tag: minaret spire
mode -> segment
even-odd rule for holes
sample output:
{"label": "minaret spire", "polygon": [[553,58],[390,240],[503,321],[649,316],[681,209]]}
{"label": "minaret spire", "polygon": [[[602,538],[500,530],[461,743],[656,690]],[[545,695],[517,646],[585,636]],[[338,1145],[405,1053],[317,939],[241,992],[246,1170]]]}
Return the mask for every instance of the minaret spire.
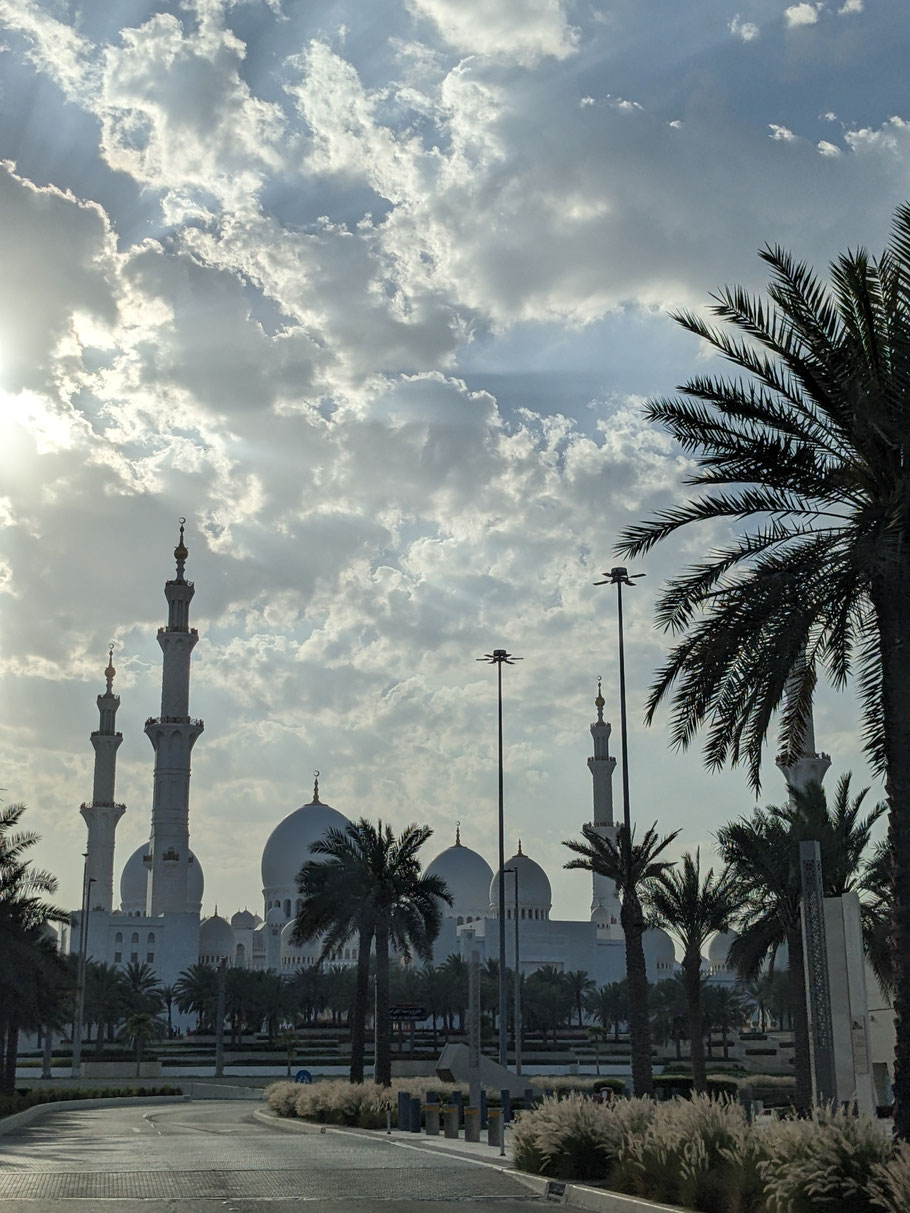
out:
{"label": "minaret spire", "polygon": [[196,629],[189,627],[189,607],[195,592],[194,584],[185,580],[185,564],[189,554],[184,541],[185,518],[180,518],[179,542],[174,550],[177,577],[165,583],[165,594],[168,604],[168,625],[158,630],[158,641],[163,653],[161,715],[146,722],[145,731],[155,751],[155,764],[147,914],[187,913],[187,875],[191,859],[189,849],[189,788],[191,751],[204,726],[202,721],[191,719],[188,713],[191,652],[199,639]]}
{"label": "minaret spire", "polygon": [[[785,755],[778,756],[776,764],[783,775],[789,788],[802,791],[812,782],[821,783],[831,764],[830,754],[816,751],[813,705],[810,699],[803,727],[801,743],[797,760],[790,765],[785,762]],[[811,680],[810,684],[814,690],[814,672],[808,669],[805,649],[792,673],[786,694],[787,706],[791,707],[803,691],[807,679]]]}
{"label": "minaret spire", "polygon": [[122,733],[116,731],[116,715],[121,698],[113,693],[113,681],[116,671],[113,665],[113,645],[111,645],[106,675],[106,690],[96,698],[99,711],[99,728],[90,735],[95,754],[92,802],[80,805],[80,812],[87,824],[86,871],[90,890],[89,905],[91,909],[111,912],[113,900],[113,869],[116,825],[125,812],[125,805],[115,803],[116,753],[122,741]]}
{"label": "minaret spire", "polygon": [[[605,702],[602,692],[602,678],[598,676],[595,703],[598,719],[590,725],[594,752],[587,762],[593,781],[593,820],[586,828],[616,844],[616,828],[613,817],[612,777],[617,761],[609,752],[610,724],[604,720],[603,713]],[[617,926],[620,914],[620,907],[614,882],[594,872],[592,879],[592,893],[591,916],[601,929]]]}

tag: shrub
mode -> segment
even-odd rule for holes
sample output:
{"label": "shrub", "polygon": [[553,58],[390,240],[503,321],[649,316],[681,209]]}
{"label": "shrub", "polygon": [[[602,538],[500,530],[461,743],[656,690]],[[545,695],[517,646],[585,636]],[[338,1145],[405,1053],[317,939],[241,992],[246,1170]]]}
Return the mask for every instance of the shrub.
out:
{"label": "shrub", "polygon": [[910,1147],[903,1143],[899,1143],[891,1160],[886,1163],[876,1165],[872,1171],[869,1186],[873,1207],[886,1213],[906,1213],[910,1206]]}
{"label": "shrub", "polygon": [[882,1207],[872,1193],[870,1176],[881,1177],[883,1168],[891,1175],[894,1152],[892,1144],[882,1133],[877,1123],[865,1118],[854,1117],[836,1108],[819,1109],[815,1119],[782,1121],[766,1129],[766,1158],[759,1165],[765,1188],[765,1199],[770,1213],[871,1213]]}
{"label": "shrub", "polygon": [[597,1103],[576,1093],[561,1099],[557,1097],[546,1098],[535,1112],[522,1115],[515,1123],[513,1139],[515,1163],[520,1169],[561,1179],[602,1180],[608,1176],[626,1137],[641,1135],[655,1114],[655,1105],[648,1099],[632,1099],[606,1105]]}
{"label": "shrub", "polygon": [[762,1178],[758,1167],[762,1159],[762,1139],[751,1129],[740,1106],[727,1099],[717,1099],[698,1094],[690,1100],[676,1100],[658,1106],[655,1116],[642,1135],[625,1138],[610,1179],[611,1186],[625,1192],[712,1213],[755,1213],[762,1208]]}
{"label": "shrub", "polygon": [[422,1098],[427,1091],[435,1091],[441,1103],[447,1102],[456,1088],[467,1096],[467,1087],[445,1085],[426,1080],[396,1079],[388,1089],[373,1083],[352,1084],[346,1080],[326,1080],[304,1085],[286,1081],[275,1083],[267,1088],[267,1098],[270,1108],[278,1115],[295,1117],[320,1123],[367,1128],[385,1128],[387,1111],[391,1113],[392,1123],[397,1122],[397,1099],[400,1091],[407,1091]]}

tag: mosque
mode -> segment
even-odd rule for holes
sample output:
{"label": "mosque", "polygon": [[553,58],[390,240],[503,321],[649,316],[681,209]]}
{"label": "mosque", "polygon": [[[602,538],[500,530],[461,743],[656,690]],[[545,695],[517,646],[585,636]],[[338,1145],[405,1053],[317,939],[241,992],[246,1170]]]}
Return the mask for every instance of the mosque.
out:
{"label": "mosque", "polygon": [[[116,826],[126,808],[115,799],[116,754],[123,735],[115,730],[120,697],[113,692],[113,654],[105,671],[107,688],[97,699],[100,727],[90,735],[95,755],[93,799],[79,809],[87,824],[84,903],[87,908],[86,955],[112,964],[147,963],[167,986],[196,961],[286,973],[318,964],[319,941],[300,946],[292,942],[294,919],[300,907],[296,876],[310,857],[310,845],[332,828],[345,830],[349,818],[320,799],[318,771],[311,800],[279,821],[266,842],[261,859],[263,915],[240,909],[229,920],[217,914],[201,919],[204,888],[203,867],[189,846],[190,754],[205,725],[189,715],[190,662],[199,635],[188,619],[196,587],[184,577],[188,553],[181,519],[175,577],[164,584],[169,618],[157,634],[163,657],[160,715],[148,719],[144,727],[155,754],[149,841],[129,856],[121,872],[119,908],[114,906],[113,881]],[[550,882],[543,867],[524,851],[521,842],[506,863],[507,964],[514,967],[517,920],[521,972],[528,974],[547,964],[564,971],[585,969],[598,985],[620,980],[625,976],[625,954],[618,896],[612,881],[593,873],[590,918],[579,922],[554,918]],[[434,948],[434,963],[463,950],[466,941],[485,958],[499,958],[499,876],[481,854],[462,843],[460,823],[455,823],[454,842],[431,861],[426,871],[443,879],[453,897]],[[616,760],[609,752],[610,724],[603,719],[604,699],[598,682],[595,720],[590,726],[594,752],[587,760],[593,783],[593,818],[589,827],[602,836],[615,839],[612,781]],[[670,977],[678,969],[673,942],[664,930],[647,930],[644,945],[649,981]],[[814,738],[809,731],[799,769],[783,771],[790,783],[822,777],[831,760],[814,752]],[[704,967],[714,981],[735,980],[725,963],[731,935],[720,935],[711,943]],[[342,967],[357,963],[357,948],[354,940],[332,955],[329,963]],[[78,910],[63,935],[62,948],[75,952],[79,947]]]}

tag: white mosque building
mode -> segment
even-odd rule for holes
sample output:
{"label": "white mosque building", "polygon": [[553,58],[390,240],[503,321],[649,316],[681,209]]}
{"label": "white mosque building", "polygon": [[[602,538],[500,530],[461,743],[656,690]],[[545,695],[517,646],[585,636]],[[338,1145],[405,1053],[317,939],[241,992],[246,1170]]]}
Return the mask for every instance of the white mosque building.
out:
{"label": "white mosque building", "polygon": [[[90,735],[95,756],[93,800],[79,808],[88,828],[85,865],[86,955],[111,964],[148,963],[167,986],[196,961],[289,973],[319,963],[319,941],[299,947],[292,942],[294,920],[300,907],[297,874],[310,857],[310,846],[332,828],[344,830],[350,819],[320,799],[318,771],[311,800],[286,816],[271,832],[261,855],[262,915],[241,909],[228,919],[217,913],[201,920],[204,886],[203,866],[189,846],[190,756],[205,725],[189,715],[190,662],[199,635],[188,619],[196,587],[184,577],[187,557],[183,520],[175,552],[176,576],[164,584],[169,618],[157,634],[163,657],[160,715],[148,719],[144,727],[155,754],[149,841],[132,852],[121,870],[119,907],[114,905],[115,830],[126,809],[115,798],[116,755],[123,735],[115,730],[120,697],[113,692],[114,670],[112,653],[106,671],[106,690],[98,696],[99,728]],[[550,882],[542,866],[523,851],[520,840],[516,852],[505,864],[507,918],[519,917],[520,967],[527,974],[546,964],[562,970],[586,969],[598,984],[620,980],[626,973],[619,901],[612,882],[593,874],[590,918],[580,922],[554,917]],[[436,962],[461,949],[466,931],[483,958],[498,957],[498,879],[484,856],[462,843],[460,823],[455,823],[455,842],[435,857],[426,870],[444,879],[452,896],[433,952]],[[594,752],[587,762],[593,778],[593,830],[615,838],[611,779],[617,761],[609,753],[610,724],[603,719],[604,700],[598,683],[596,721],[590,725]],[[663,930],[649,930],[644,942],[650,980],[672,975],[676,965],[673,943]],[[80,911],[74,911],[70,926],[62,932],[62,948],[78,951]],[[356,964],[357,948],[353,941],[330,958],[333,965]],[[506,931],[508,964],[514,964],[514,928]]]}

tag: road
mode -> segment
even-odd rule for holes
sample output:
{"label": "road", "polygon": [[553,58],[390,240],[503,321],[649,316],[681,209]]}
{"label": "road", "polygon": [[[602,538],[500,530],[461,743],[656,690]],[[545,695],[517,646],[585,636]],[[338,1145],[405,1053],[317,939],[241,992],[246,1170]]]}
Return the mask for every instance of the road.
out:
{"label": "road", "polygon": [[363,1213],[374,1208],[384,1213],[437,1213],[495,1208],[498,1213],[531,1213],[529,1206],[545,1203],[513,1178],[491,1167],[415,1146],[398,1145],[384,1138],[335,1133],[292,1132],[256,1122],[249,1102],[218,1102],[55,1112],[16,1133],[0,1138],[0,1213],[45,1213],[256,1213],[287,1213],[314,1202],[322,1213]]}

